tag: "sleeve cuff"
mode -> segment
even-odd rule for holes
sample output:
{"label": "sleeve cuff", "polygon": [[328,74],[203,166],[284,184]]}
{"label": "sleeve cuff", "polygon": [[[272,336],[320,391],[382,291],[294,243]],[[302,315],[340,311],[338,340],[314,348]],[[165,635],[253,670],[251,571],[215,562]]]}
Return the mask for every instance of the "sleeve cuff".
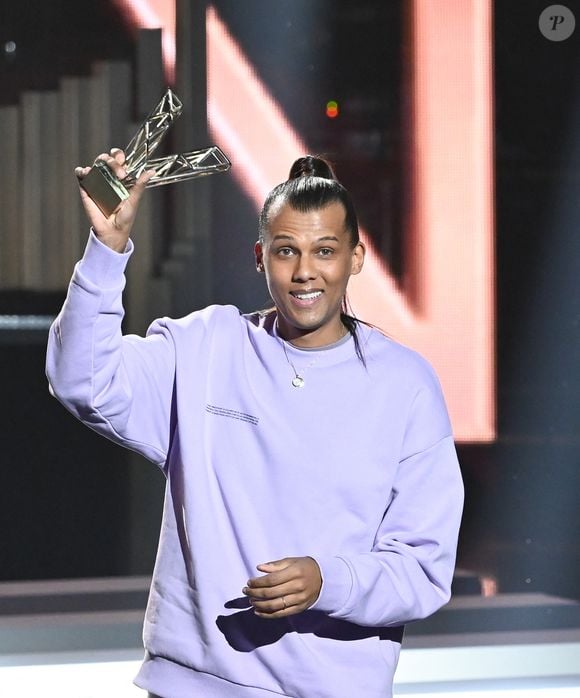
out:
{"label": "sleeve cuff", "polygon": [[134,248],[133,244],[130,239],[123,253],[116,252],[98,240],[92,229],[82,258],[77,266],[77,272],[84,278],[102,288],[117,286],[123,277],[124,271]]}
{"label": "sleeve cuff", "polygon": [[337,613],[344,607],[347,602],[351,592],[353,583],[351,571],[346,561],[340,557],[334,556],[330,557],[314,558],[320,568],[322,579],[322,586],[318,597],[314,604],[308,608],[312,610],[319,610],[329,614]]}

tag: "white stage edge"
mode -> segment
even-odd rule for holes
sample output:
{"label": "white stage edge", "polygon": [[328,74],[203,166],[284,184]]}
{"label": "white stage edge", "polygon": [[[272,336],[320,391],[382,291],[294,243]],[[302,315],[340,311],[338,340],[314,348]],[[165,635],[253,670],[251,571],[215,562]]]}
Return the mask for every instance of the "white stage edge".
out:
{"label": "white stage edge", "polygon": [[[395,682],[395,695],[410,698],[519,698],[580,698],[580,642],[544,643],[403,650]],[[144,698],[145,693],[132,685],[132,680],[138,669],[142,653],[138,651],[101,651],[46,654],[4,655],[0,657],[0,678],[1,694],[11,698],[139,698]]]}

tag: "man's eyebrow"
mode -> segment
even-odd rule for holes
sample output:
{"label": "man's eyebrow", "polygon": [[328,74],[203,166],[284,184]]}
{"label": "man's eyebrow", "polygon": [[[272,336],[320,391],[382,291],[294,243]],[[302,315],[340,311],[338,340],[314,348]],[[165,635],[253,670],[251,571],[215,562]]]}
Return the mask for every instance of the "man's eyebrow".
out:
{"label": "man's eyebrow", "polygon": [[[327,235],[319,237],[314,242],[332,241],[336,242],[340,242],[339,238],[333,235]],[[295,238],[290,235],[280,233],[275,235],[272,239],[272,241],[281,240],[294,240]]]}

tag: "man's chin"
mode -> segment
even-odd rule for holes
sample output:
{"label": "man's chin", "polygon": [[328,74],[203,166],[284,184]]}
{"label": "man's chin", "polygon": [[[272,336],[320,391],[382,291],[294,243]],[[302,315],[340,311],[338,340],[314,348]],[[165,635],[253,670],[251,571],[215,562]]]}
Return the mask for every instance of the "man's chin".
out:
{"label": "man's chin", "polygon": [[278,327],[283,329],[292,334],[296,333],[296,336],[301,336],[315,332],[323,326],[325,322],[321,322],[319,318],[310,318],[282,315],[282,322],[280,322],[280,312],[278,312],[279,321],[278,322]]}

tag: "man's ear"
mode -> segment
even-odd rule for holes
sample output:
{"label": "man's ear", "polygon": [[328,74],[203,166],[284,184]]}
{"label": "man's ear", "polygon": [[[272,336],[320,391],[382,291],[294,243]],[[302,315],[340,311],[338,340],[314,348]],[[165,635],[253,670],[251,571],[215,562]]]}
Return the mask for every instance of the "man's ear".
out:
{"label": "man's ear", "polygon": [[352,252],[351,271],[351,275],[355,275],[359,273],[363,268],[366,250],[364,243],[358,242]]}
{"label": "man's ear", "polygon": [[255,242],[254,251],[256,264],[256,268],[258,272],[264,272],[263,255],[263,249],[262,244],[259,240]]}

